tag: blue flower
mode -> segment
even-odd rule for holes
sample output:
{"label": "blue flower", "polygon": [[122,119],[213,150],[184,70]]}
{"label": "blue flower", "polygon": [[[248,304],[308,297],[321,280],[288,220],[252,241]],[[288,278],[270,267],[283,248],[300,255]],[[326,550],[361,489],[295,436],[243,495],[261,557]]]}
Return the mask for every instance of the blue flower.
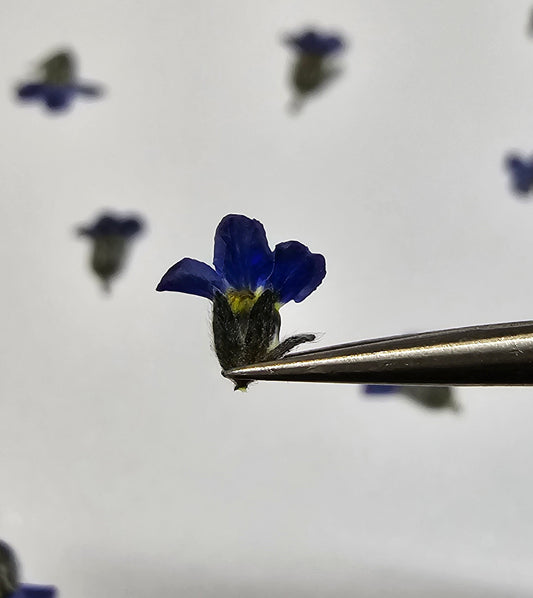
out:
{"label": "blue flower", "polygon": [[298,344],[314,339],[314,335],[297,335],[279,343],[280,307],[290,301],[301,302],[319,286],[326,273],[324,256],[313,253],[304,245],[297,241],[289,241],[276,245],[273,252],[269,247],[264,228],[260,222],[242,215],[231,214],[223,218],[216,230],[214,251],[213,268],[205,263],[189,258],[184,258],[171,267],[163,277],[157,287],[157,291],[175,291],[204,297],[213,301],[213,329],[216,353],[224,369],[281,356]]}
{"label": "blue flower", "polygon": [[340,70],[331,62],[331,57],[337,53],[345,46],[341,37],[336,35],[324,35],[310,30],[298,36],[289,36],[285,42],[297,50],[297,57],[292,69],[292,84],[296,93],[291,108],[296,111],[301,108],[304,99],[307,95],[318,91],[340,74]]}
{"label": "blue flower", "polygon": [[293,300],[297,303],[302,301],[319,286],[325,275],[325,260],[322,255],[311,253],[307,247],[297,241],[290,241],[278,244],[273,252],[269,247],[264,228],[260,222],[242,215],[231,214],[224,217],[218,226],[215,234],[214,267],[190,258],[185,258],[171,267],[163,277],[157,287],[157,291],[174,291],[201,296],[212,300],[217,291],[229,295],[237,312],[248,302],[249,297],[254,303],[265,289],[270,289],[276,294],[277,302],[281,305]]}
{"label": "blue flower", "polygon": [[533,159],[528,160],[524,160],[514,154],[510,154],[505,161],[505,165],[511,176],[511,184],[514,191],[518,194],[523,195],[528,193],[533,187]]}
{"label": "blue flower", "polygon": [[101,95],[101,90],[97,86],[76,84],[62,85],[52,85],[44,83],[28,83],[19,87],[17,91],[19,99],[24,100],[42,100],[50,111],[60,111],[68,108],[71,104],[74,98],[78,95],[89,97],[97,97]]}
{"label": "blue flower", "polygon": [[299,35],[287,37],[286,42],[287,43],[302,53],[320,56],[323,57],[340,51],[344,46],[344,40],[338,35],[327,35],[311,30],[309,30]]}
{"label": "blue flower", "polygon": [[60,111],[68,108],[76,96],[97,97],[103,92],[99,86],[76,82],[75,73],[75,61],[73,55],[69,52],[61,52],[54,55],[41,64],[42,81],[34,81],[21,85],[17,89],[17,97],[23,101],[42,100],[50,111]]}
{"label": "blue flower", "polygon": [[383,395],[400,394],[412,400],[416,403],[426,408],[435,410],[447,408],[457,412],[461,409],[454,397],[453,392],[451,387],[435,386],[401,386],[389,385],[372,384],[363,386],[363,392],[368,395]]}
{"label": "blue flower", "polygon": [[97,219],[93,225],[78,227],[78,235],[88,237],[93,240],[93,248],[91,260],[92,269],[102,281],[104,290],[109,291],[111,281],[123,268],[131,240],[143,230],[143,220],[137,217],[120,217],[111,213],[105,213]]}

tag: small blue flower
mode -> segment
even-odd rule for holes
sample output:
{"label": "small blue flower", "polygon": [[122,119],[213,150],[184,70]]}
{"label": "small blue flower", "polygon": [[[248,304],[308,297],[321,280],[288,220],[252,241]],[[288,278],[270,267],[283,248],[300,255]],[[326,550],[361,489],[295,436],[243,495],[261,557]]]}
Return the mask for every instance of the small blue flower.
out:
{"label": "small blue flower", "polygon": [[338,35],[326,35],[312,30],[308,30],[302,34],[295,36],[288,36],[285,42],[301,52],[307,54],[315,55],[323,57],[340,51],[345,46],[343,39]]}
{"label": "small blue flower", "polygon": [[297,111],[302,105],[304,98],[310,94],[318,91],[324,87],[340,74],[339,68],[334,65],[331,58],[344,48],[344,42],[339,35],[326,35],[310,30],[298,36],[288,36],[285,42],[297,51],[297,56],[292,69],[292,83],[295,92],[295,96],[291,108]]}
{"label": "small blue flower", "polygon": [[92,269],[102,281],[104,290],[109,291],[111,281],[123,268],[131,240],[143,230],[143,221],[137,217],[121,217],[111,213],[105,213],[96,220],[93,225],[78,227],[79,236],[85,236],[93,240],[93,248],[91,260]]}
{"label": "small blue flower", "polygon": [[530,192],[533,187],[533,159],[525,160],[514,154],[510,154],[505,161],[505,165],[510,174],[512,188],[518,195],[524,195]]}
{"label": "small blue flower", "polygon": [[75,75],[75,61],[73,55],[69,52],[61,52],[54,55],[41,64],[42,81],[34,81],[21,85],[17,89],[17,95],[19,99],[25,101],[38,100],[43,101],[48,109],[52,111],[60,111],[68,108],[76,96],[97,97],[102,93],[101,87],[77,82]]}
{"label": "small blue flower", "polygon": [[326,273],[324,256],[313,253],[304,245],[297,241],[289,241],[276,245],[273,252],[269,247],[264,228],[260,222],[242,215],[231,214],[223,218],[215,231],[214,268],[202,262],[189,258],[184,258],[170,268],[157,286],[157,291],[172,291],[201,296],[213,301],[213,327],[215,347],[221,366],[225,369],[281,356],[298,344],[314,339],[314,335],[298,335],[279,343],[280,307],[290,301],[301,302],[319,286]]}
{"label": "small blue flower", "polygon": [[319,286],[325,275],[325,260],[322,255],[311,253],[307,247],[297,241],[290,241],[278,244],[273,252],[269,247],[264,228],[260,222],[242,215],[231,214],[224,217],[218,226],[215,235],[214,257],[213,261],[215,268],[191,258],[184,258],[169,269],[157,287],[157,291],[173,291],[191,294],[213,299],[217,290],[231,297],[237,312],[253,296],[252,302],[256,301],[263,292],[268,289],[273,291],[280,306],[292,300],[297,303],[302,301]]}
{"label": "small blue flower", "polygon": [[78,95],[89,97],[97,97],[101,95],[101,91],[98,87],[89,85],[72,84],[60,86],[58,85],[51,85],[44,83],[29,83],[19,87],[17,91],[19,99],[24,100],[42,100],[50,111],[60,111],[68,108],[71,104],[74,98]]}

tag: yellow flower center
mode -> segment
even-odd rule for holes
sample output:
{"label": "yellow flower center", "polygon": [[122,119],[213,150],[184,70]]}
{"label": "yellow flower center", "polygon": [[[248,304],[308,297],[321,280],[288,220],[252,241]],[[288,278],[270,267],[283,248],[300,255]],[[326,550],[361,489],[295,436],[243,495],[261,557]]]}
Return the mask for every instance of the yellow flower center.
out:
{"label": "yellow flower center", "polygon": [[250,289],[240,290],[231,289],[226,292],[227,299],[233,312],[237,314],[250,311],[263,290],[259,290],[254,293]]}

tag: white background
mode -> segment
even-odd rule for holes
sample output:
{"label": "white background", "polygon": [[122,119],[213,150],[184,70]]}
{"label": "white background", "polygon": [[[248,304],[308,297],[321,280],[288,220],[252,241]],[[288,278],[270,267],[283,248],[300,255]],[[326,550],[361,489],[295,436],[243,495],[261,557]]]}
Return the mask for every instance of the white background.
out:
{"label": "white background", "polygon": [[[246,393],[234,393],[210,347],[208,300],[153,290],[165,270],[184,255],[211,262],[214,227],[226,213],[243,213],[263,221],[271,244],[294,238],[325,255],[329,271],[323,285],[302,304],[283,307],[283,334],[317,331],[323,345],[415,330],[532,318],[533,204],[512,197],[501,161],[508,150],[533,151],[533,41],[525,35],[531,2],[502,0],[141,1],[1,0],[0,13],[1,150],[0,157],[2,316],[0,383],[0,536],[16,547],[27,581],[56,584],[66,598],[233,597],[523,597],[533,593],[532,448],[533,389],[460,389],[461,414],[428,412],[403,399],[370,401],[355,386],[256,384]],[[280,43],[281,36],[309,25],[342,32],[351,43],[342,60],[346,73],[295,117],[288,114],[290,51]],[[82,79],[105,83],[108,95],[99,102],[77,101],[69,114],[50,116],[38,105],[16,105],[12,90],[44,55],[64,46],[77,49]],[[107,299],[87,268],[89,243],[74,236],[74,226],[91,221],[102,208],[135,211],[146,216],[150,229],[135,245],[128,267]]]}

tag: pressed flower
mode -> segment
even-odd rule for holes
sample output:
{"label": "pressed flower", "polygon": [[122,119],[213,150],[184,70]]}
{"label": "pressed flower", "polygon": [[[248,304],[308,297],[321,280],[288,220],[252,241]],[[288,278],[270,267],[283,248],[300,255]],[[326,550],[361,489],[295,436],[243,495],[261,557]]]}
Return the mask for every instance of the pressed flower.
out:
{"label": "pressed flower", "polygon": [[55,587],[49,586],[45,586],[30,584],[21,584],[19,580],[19,569],[16,557],[11,547],[4,542],[0,541],[0,598],[54,598],[56,593]]}
{"label": "pressed flower", "polygon": [[93,242],[91,265],[93,270],[102,282],[105,291],[109,291],[111,280],[122,271],[132,239],[142,231],[143,223],[140,218],[131,216],[121,217],[111,213],[105,213],[98,218],[94,224],[78,228],[78,235],[89,237]]}
{"label": "pressed flower", "polygon": [[60,111],[68,108],[76,96],[97,97],[101,95],[102,91],[101,87],[93,84],[80,83],[76,78],[75,59],[71,52],[62,51],[52,56],[41,64],[39,70],[39,76],[37,81],[33,81],[20,85],[17,89],[18,98],[25,101],[34,100],[42,100],[50,111]]}
{"label": "pressed flower", "polygon": [[454,397],[452,388],[440,386],[400,386],[372,384],[363,386],[363,392],[368,395],[383,395],[400,394],[429,409],[449,409],[459,412],[460,408]]}
{"label": "pressed flower", "polygon": [[[213,302],[213,333],[215,350],[221,366],[224,370],[251,363],[279,358],[301,343],[314,340],[315,336],[311,334],[293,335],[280,343],[279,336],[281,321],[279,311],[282,306],[290,301],[301,302],[319,286],[325,275],[325,260],[322,255],[313,253],[299,241],[289,241],[276,245],[273,252],[269,247],[264,227],[260,222],[242,215],[231,214],[224,217],[218,226],[215,235],[213,267],[191,258],[184,258],[171,267],[163,277],[157,287],[157,291],[174,291],[205,297]],[[246,388],[248,382],[234,380],[236,388]]]}
{"label": "pressed flower", "polygon": [[287,37],[286,43],[296,50],[297,56],[292,71],[292,82],[296,95],[293,105],[294,108],[299,108],[305,96],[322,88],[336,76],[340,74],[340,69],[331,63],[331,58],[344,48],[344,41],[339,35],[326,35],[315,31],[309,30],[300,35]]}
{"label": "pressed flower", "polygon": [[533,159],[525,160],[514,154],[510,154],[505,161],[505,165],[511,177],[511,186],[514,192],[520,195],[524,195],[530,192],[533,187]]}

